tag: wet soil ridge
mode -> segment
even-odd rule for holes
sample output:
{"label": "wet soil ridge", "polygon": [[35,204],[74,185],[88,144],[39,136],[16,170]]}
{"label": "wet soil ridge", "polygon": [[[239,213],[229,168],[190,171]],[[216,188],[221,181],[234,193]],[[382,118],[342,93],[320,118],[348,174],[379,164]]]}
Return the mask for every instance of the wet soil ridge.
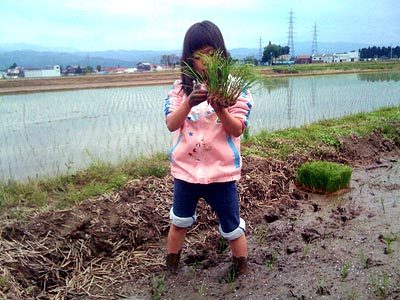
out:
{"label": "wet soil ridge", "polygon": [[[34,298],[39,299],[74,299],[96,297],[105,297],[109,299],[116,299],[123,296],[123,287],[136,281],[162,272],[164,263],[164,247],[163,242],[169,226],[168,219],[172,196],[172,178],[168,176],[162,178],[151,177],[131,181],[118,191],[92,199],[88,199],[68,210],[39,212],[23,222],[15,222],[1,225],[0,264],[0,275],[8,280],[0,285],[0,294],[12,299]],[[377,161],[382,154],[399,155],[399,145],[392,141],[388,141],[379,133],[374,133],[364,138],[353,136],[342,140],[337,152],[321,152],[300,156],[291,156],[286,161],[249,156],[244,157],[242,177],[238,184],[242,215],[247,221],[249,237],[257,237],[257,226],[261,224],[271,224],[287,216],[300,215],[305,205],[316,211],[320,209],[319,205],[309,201],[307,193],[297,188],[294,182],[295,170],[299,164],[316,159],[322,159],[355,165]],[[201,262],[204,269],[214,266],[219,262],[214,258],[226,248],[219,236],[217,228],[218,223],[212,211],[201,200],[198,211],[198,221],[189,234],[186,255],[183,263],[189,265]],[[358,216],[358,209],[343,208],[332,212],[332,220],[342,223]],[[329,233],[310,227],[303,230],[300,235],[302,240],[309,243],[319,239]],[[263,242],[267,244],[285,237],[292,231],[278,231],[271,231]],[[270,252],[262,253],[263,263],[272,259],[274,254]],[[287,247],[287,253],[294,253],[300,250],[294,245]],[[260,259],[260,255],[256,255],[252,263]]]}
{"label": "wet soil ridge", "polygon": [[180,73],[177,71],[163,71],[159,72],[139,72],[131,74],[96,75],[84,76],[59,77],[55,78],[44,78],[4,80],[0,80],[0,95],[5,94],[10,94],[36,92],[83,89],[117,87],[123,87],[140,86],[153,85],[172,84],[175,80],[180,78]]}

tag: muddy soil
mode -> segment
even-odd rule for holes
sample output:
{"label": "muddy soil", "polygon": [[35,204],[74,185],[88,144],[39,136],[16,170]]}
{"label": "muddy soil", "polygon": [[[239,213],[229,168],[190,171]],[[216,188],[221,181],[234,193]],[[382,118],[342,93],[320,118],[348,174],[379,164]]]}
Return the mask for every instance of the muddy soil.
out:
{"label": "muddy soil", "polygon": [[[132,181],[118,191],[85,201],[68,210],[39,212],[23,222],[1,222],[0,265],[0,295],[8,299],[120,299],[126,297],[130,299],[303,299],[324,297],[330,299],[400,299],[400,149],[396,142],[386,140],[380,133],[374,133],[364,138],[354,136],[343,140],[338,152],[320,151],[303,156],[290,157],[283,161],[248,156],[244,158],[242,179],[238,183],[242,215],[247,223],[247,235],[249,243],[249,274],[233,281],[226,274],[231,260],[226,241],[220,238],[216,218],[207,206],[201,203],[198,209],[198,221],[188,234],[179,273],[171,276],[164,271],[165,239],[168,228],[168,213],[172,197],[172,180],[170,176],[163,178],[147,178]],[[350,189],[333,195],[310,194],[299,189],[294,183],[295,168],[301,163],[315,158],[348,163],[354,167]]]}
{"label": "muddy soil", "polygon": [[[311,299],[315,298],[338,299],[400,299],[400,160],[391,159],[355,169],[352,176],[350,190],[338,194],[326,196],[311,193],[308,200],[300,202],[296,209],[290,209],[287,215],[277,220],[266,215],[264,219],[250,223],[251,232],[248,236],[249,244],[249,274],[230,283],[226,273],[230,263],[228,250],[218,255],[218,250],[205,256],[198,256],[198,262],[194,258],[193,249],[185,249],[186,258],[178,275],[155,274],[145,293],[138,293],[130,299],[148,299],[159,294],[161,299]],[[164,284],[160,288],[160,280]]]}

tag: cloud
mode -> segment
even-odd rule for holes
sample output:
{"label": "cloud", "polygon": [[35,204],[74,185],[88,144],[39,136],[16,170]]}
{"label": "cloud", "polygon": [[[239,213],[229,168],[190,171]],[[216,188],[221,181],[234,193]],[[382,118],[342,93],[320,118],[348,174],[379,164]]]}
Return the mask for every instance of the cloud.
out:
{"label": "cloud", "polygon": [[[67,9],[89,13],[98,14],[105,16],[113,16],[117,17],[122,16],[144,18],[151,16],[163,17],[176,14],[176,15],[184,18],[187,13],[191,16],[198,14],[201,10],[205,9],[209,11],[217,9],[219,12],[237,10],[243,10],[244,4],[242,0],[204,0],[196,2],[176,0],[163,1],[155,0],[138,1],[124,0],[115,0],[111,1],[107,0],[87,0],[85,1],[73,0],[64,2],[63,7]],[[248,0],[245,5],[245,7],[255,7],[264,1]]]}
{"label": "cloud", "polygon": [[0,35],[1,41],[7,43],[37,43],[43,46],[64,46],[87,50],[126,49],[164,49],[169,50],[181,48],[184,35],[189,26],[196,22],[209,19],[219,26],[225,38],[228,48],[239,47],[258,48],[260,35],[265,45],[268,41],[285,44],[287,40],[289,10],[293,8],[294,18],[295,41],[311,41],[314,22],[316,22],[319,33],[318,37],[319,41],[352,41],[373,43],[375,41],[399,44],[400,35],[399,28],[400,10],[396,0],[383,0],[376,2],[361,0],[339,0],[335,1],[321,0],[276,1],[268,0],[206,0],[194,2],[173,0],[168,1],[152,0],[141,1],[121,0],[73,0],[65,1],[35,0],[18,0],[1,2],[0,18],[3,24],[18,24],[18,26],[3,26]]}

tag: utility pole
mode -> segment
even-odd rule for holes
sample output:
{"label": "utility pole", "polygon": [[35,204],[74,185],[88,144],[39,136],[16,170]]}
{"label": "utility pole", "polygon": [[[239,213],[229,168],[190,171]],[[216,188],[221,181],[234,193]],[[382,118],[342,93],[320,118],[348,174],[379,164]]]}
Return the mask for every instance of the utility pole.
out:
{"label": "utility pole", "polygon": [[289,14],[289,23],[288,40],[288,45],[290,49],[290,52],[291,58],[295,58],[295,53],[293,37],[293,32],[294,18],[292,10],[292,8]]}
{"label": "utility pole", "polygon": [[314,55],[318,54],[317,39],[317,30],[316,23],[315,21],[313,34],[312,51],[312,55]]}
{"label": "utility pole", "polygon": [[258,54],[259,58],[259,63],[257,64],[261,65],[262,55],[263,57],[262,44],[262,40],[260,35],[259,42],[259,56]]}

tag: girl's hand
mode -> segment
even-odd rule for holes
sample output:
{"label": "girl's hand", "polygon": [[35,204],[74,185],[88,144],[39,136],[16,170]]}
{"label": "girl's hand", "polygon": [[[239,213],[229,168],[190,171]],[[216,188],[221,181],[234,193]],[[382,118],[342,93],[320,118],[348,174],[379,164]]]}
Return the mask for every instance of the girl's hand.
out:
{"label": "girl's hand", "polygon": [[212,107],[216,113],[220,112],[225,108],[219,104],[218,99],[218,98],[213,95],[210,95],[207,100],[208,100],[209,103]]}
{"label": "girl's hand", "polygon": [[206,100],[208,95],[208,91],[207,90],[197,89],[196,90],[192,90],[194,91],[189,95],[189,105],[191,108],[197,105]]}

